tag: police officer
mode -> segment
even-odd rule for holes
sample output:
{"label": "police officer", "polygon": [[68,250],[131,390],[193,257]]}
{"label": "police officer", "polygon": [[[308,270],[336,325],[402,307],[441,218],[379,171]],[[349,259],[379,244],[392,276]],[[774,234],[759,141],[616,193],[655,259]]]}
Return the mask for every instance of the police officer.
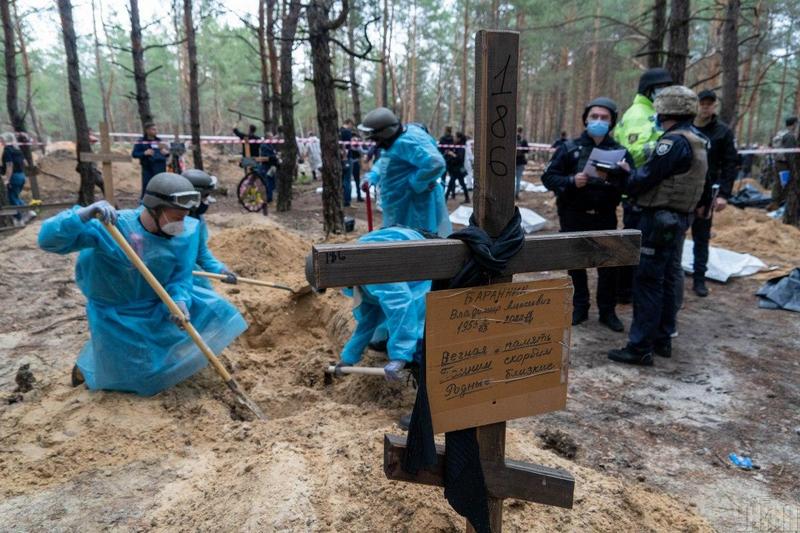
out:
{"label": "police officer", "polygon": [[[609,351],[609,359],[620,362],[648,366],[653,364],[653,353],[665,357],[671,357],[671,334],[674,330],[678,310],[676,296],[677,282],[673,271],[676,260],[679,256],[682,237],[688,228],[691,217],[702,195],[708,168],[707,158],[708,140],[691,124],[697,112],[698,99],[694,92],[683,86],[670,86],[662,91],[655,99],[657,122],[664,130],[650,157],[644,165],[632,172],[628,180],[628,189],[641,211],[638,227],[642,233],[640,262],[635,272],[633,287],[634,315],[626,347]],[[623,161],[620,166],[628,166]]]}
{"label": "police officer", "polygon": [[[617,229],[616,209],[619,204],[625,183],[626,173],[613,173],[608,180],[596,175],[591,177],[587,173],[587,163],[594,148],[605,150],[618,150],[623,148],[609,135],[617,121],[617,104],[607,97],[599,97],[588,103],[583,111],[583,121],[587,129],[578,138],[566,141],[559,146],[542,176],[542,183],[556,194],[559,219],[562,232]],[[597,302],[600,321],[614,331],[624,331],[624,326],[615,313],[617,268],[598,268]],[[587,320],[590,301],[586,269],[568,270],[574,285],[572,325],[577,325]],[[629,167],[633,166],[633,158],[626,152],[625,158]]]}
{"label": "police officer", "polygon": [[[639,81],[637,93],[630,108],[626,111],[614,131],[614,139],[627,149],[633,158],[636,167],[642,166],[648,158],[662,132],[655,122],[656,113],[653,105],[653,101],[658,93],[666,87],[672,85],[673,81],[670,73],[666,69],[658,67],[650,69],[643,73]],[[621,267],[619,271],[618,298],[619,303],[630,303],[631,297],[631,286],[633,277],[634,267]],[[628,198],[623,198],[623,228],[629,229],[638,227],[639,211]]]}
{"label": "police officer", "polygon": [[[733,132],[727,125],[718,119],[715,113],[717,97],[713,90],[704,90],[699,93],[699,110],[694,124],[701,133],[708,138],[711,144],[708,154],[708,172],[702,197],[698,205],[691,228],[693,243],[693,290],[699,297],[705,297],[709,294],[705,283],[713,212],[724,210],[731,193],[734,180],[737,174],[737,154]],[[714,185],[720,187],[716,196],[711,192]]]}

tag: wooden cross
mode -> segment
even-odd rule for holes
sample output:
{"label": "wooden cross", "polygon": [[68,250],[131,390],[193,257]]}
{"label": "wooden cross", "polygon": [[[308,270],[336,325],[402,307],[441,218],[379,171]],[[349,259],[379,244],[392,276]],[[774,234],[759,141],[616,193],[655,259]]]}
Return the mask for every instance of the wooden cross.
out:
{"label": "wooden cross", "polygon": [[99,153],[87,152],[80,152],[80,158],[82,161],[93,162],[101,162],[103,178],[105,199],[113,205],[116,205],[115,198],[114,182],[113,178],[112,167],[112,162],[131,162],[131,157],[127,155],[111,153],[111,142],[107,122],[100,122],[99,126],[100,134],[101,150]]}
{"label": "wooden cross", "polygon": [[[514,184],[518,50],[518,34],[514,32],[482,31],[476,34],[476,121],[475,166],[476,184],[474,208],[476,222],[491,236],[497,236],[514,215]],[[306,274],[310,283],[319,288],[431,279],[447,279],[456,275],[469,255],[468,247],[459,240],[426,240],[389,243],[314,245]],[[572,508],[575,479],[565,471],[505,459],[505,421],[476,428],[480,457],[488,493],[491,531],[497,533],[502,530],[502,504],[504,499],[513,498],[549,505]],[[510,261],[505,272],[494,283],[508,282],[514,273],[633,265],[638,263],[641,236],[638,230],[567,233],[527,237],[522,251]],[[384,442],[384,472],[389,479],[443,487],[446,449],[437,447],[438,462],[434,468],[411,475],[401,469],[406,449],[406,437],[386,435]]]}

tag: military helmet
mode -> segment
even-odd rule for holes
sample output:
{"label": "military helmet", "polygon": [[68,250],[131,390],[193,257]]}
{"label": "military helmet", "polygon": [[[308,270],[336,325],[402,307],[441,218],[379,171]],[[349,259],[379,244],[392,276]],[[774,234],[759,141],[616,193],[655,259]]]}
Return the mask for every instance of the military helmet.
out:
{"label": "military helmet", "polygon": [[191,181],[180,175],[168,172],[163,172],[156,175],[148,182],[143,199],[144,206],[150,209],[155,209],[161,207],[169,207],[189,210],[200,205],[201,198],[200,193],[196,191]]}
{"label": "military helmet", "polygon": [[650,90],[657,85],[670,85],[673,83],[673,79],[670,73],[666,69],[659,67],[649,69],[643,73],[639,80],[638,93],[647,96]]}
{"label": "military helmet", "polygon": [[202,195],[206,195],[216,190],[218,182],[216,176],[211,175],[204,171],[199,169],[189,169],[184,171],[181,175],[190,181],[196,190]]}
{"label": "military helmet", "polygon": [[698,97],[692,90],[685,86],[679,85],[673,85],[663,89],[656,98],[654,102],[654,106],[657,114],[662,115],[693,116],[697,115],[698,103]]}
{"label": "military helmet", "polygon": [[589,102],[585,107],[582,117],[584,124],[586,123],[589,111],[592,107],[602,107],[608,110],[611,115],[611,120],[610,129],[613,129],[617,121],[618,115],[618,110],[616,102],[607,97],[598,97]]}
{"label": "military helmet", "polygon": [[369,112],[364,118],[363,122],[357,127],[369,138],[373,140],[387,140],[392,138],[398,131],[401,125],[400,120],[390,109],[383,107],[379,107]]}

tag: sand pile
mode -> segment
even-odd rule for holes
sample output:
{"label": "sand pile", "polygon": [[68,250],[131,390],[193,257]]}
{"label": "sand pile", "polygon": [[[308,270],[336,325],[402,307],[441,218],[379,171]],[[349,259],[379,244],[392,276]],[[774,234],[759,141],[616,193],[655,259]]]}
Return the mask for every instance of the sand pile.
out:
{"label": "sand pile", "polygon": [[750,253],[758,257],[768,264],[789,267],[797,266],[800,259],[800,229],[783,223],[767,216],[763,210],[753,208],[741,209],[729,207],[721,212],[715,213],[714,217],[712,245],[743,253]]}
{"label": "sand pile", "polygon": [[[349,376],[324,385],[323,368],[335,359],[352,326],[349,301],[336,291],[296,298],[284,291],[216,284],[217,288],[242,310],[252,327],[223,355],[239,381],[271,419],[264,422],[243,421],[232,409],[232,398],[217,376],[209,369],[152,399],[69,387],[66,373],[85,337],[85,323],[63,327],[77,333],[38,347],[37,357],[46,362],[23,401],[0,407],[0,516],[5,527],[15,530],[289,531],[463,531],[463,520],[447,506],[440,489],[387,481],[382,471],[382,435],[399,432],[394,421],[412,406],[415,391],[407,384],[387,384],[378,378]],[[509,500],[505,507],[506,531],[711,531],[709,525],[686,504],[636,481],[617,479],[546,452],[534,429],[513,429],[508,435],[508,457],[566,469],[576,477],[575,509],[567,511]],[[219,231],[211,240],[212,251],[243,275],[289,281],[302,279],[302,261],[311,243],[271,223]],[[37,269],[48,256],[42,253],[27,258],[28,268]],[[367,353],[365,364],[380,365],[385,356]],[[15,237],[32,239],[36,234],[27,229]]]}

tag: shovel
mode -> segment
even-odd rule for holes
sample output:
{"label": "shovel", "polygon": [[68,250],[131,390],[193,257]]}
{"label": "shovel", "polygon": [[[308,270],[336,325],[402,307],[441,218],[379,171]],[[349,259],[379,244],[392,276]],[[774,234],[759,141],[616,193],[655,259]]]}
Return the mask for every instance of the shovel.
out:
{"label": "shovel", "polygon": [[[297,290],[285,285],[264,281],[249,278],[237,277],[237,283],[242,283],[279,289],[289,291],[296,297],[311,293],[312,289],[310,285],[305,285]],[[226,275],[212,273],[201,271],[193,271],[193,275],[222,281],[226,279]]]}
{"label": "shovel", "polygon": [[181,318],[182,326],[234,394],[238,402],[253,412],[258,419],[267,419],[261,410],[245,393],[204,341],[192,324],[188,321],[174,301],[150,271],[116,227],[104,221],[104,226],[126,255],[156,293],[172,314]]}

